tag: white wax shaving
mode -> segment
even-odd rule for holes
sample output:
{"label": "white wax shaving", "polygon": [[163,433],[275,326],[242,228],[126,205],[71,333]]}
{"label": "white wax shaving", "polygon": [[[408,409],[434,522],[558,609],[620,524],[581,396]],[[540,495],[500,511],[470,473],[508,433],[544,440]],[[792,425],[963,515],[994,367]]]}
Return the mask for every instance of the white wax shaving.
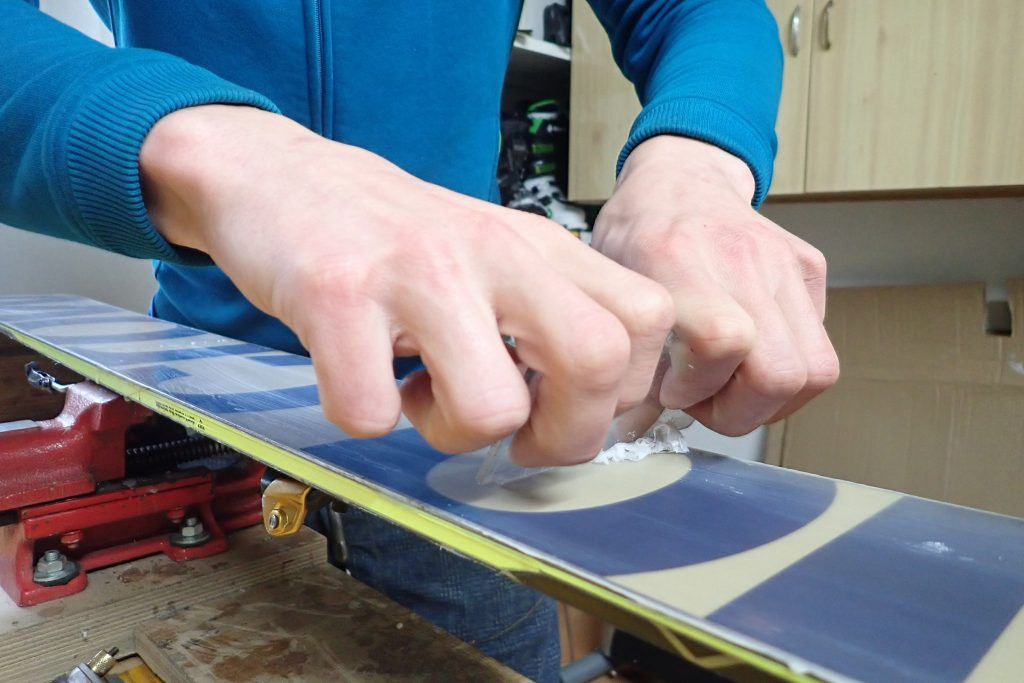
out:
{"label": "white wax shaving", "polygon": [[653,454],[666,452],[685,453],[689,450],[681,430],[692,423],[692,418],[677,410],[666,410],[650,429],[642,437],[630,442],[619,442],[600,452],[592,462],[596,464],[611,464],[626,461],[638,462]]}

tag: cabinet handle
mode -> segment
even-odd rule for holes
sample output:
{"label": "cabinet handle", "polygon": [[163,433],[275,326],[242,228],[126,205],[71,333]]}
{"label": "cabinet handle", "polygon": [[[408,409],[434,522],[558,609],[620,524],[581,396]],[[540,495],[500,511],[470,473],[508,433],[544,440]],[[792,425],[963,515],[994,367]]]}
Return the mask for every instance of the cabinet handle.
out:
{"label": "cabinet handle", "polygon": [[795,57],[799,55],[800,44],[801,14],[801,7],[797,4],[790,18],[789,35],[789,46],[791,55]]}
{"label": "cabinet handle", "polygon": [[828,0],[822,13],[821,22],[822,46],[824,50],[829,50],[832,46],[830,31],[831,17],[834,5],[834,0]]}

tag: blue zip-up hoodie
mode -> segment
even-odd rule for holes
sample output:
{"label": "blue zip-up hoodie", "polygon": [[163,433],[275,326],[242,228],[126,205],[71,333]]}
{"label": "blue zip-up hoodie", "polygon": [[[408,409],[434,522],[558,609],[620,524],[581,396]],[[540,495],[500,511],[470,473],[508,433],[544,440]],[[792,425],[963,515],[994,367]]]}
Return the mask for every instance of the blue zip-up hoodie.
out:
{"label": "blue zip-up hoodie", "polygon": [[[292,332],[248,303],[222,272],[199,255],[170,246],[150,224],[140,186],[137,154],[146,135],[157,119],[179,108],[211,103],[243,104],[282,113],[326,137],[373,151],[423,179],[478,198],[495,199],[501,89],[522,0],[91,0],[121,49],[106,48],[48,17],[23,0],[0,0],[0,222],[133,256],[156,259],[160,288],[152,304],[155,315],[229,336],[295,352],[303,352]],[[773,130],[780,91],[782,60],[776,25],[763,0],[591,0],[610,36],[616,60],[635,86],[644,106],[623,148],[620,165],[633,147],[655,134],[678,134],[708,141],[747,161],[756,181],[755,205],[762,201],[769,185],[776,144]]]}

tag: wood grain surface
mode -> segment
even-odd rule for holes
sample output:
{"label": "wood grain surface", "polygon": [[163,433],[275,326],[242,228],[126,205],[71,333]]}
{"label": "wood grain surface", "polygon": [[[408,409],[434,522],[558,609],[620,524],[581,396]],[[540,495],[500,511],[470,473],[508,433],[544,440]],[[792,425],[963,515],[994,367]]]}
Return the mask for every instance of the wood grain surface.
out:
{"label": "wood grain surface", "polygon": [[570,107],[569,178],[568,196],[570,200],[582,202],[603,202],[610,196],[615,184],[616,161],[641,106],[632,84],[623,76],[613,59],[608,37],[587,2],[576,2],[573,6]]}
{"label": "wood grain surface", "polygon": [[138,623],[186,609],[191,605],[211,601],[224,594],[263,582],[289,576],[326,562],[324,538],[307,529],[292,537],[272,539],[260,526],[231,534],[231,548],[224,554],[177,564],[161,554],[90,573],[88,586],[85,592],[30,608],[19,608],[0,593],[0,679],[4,683],[37,682],[52,679],[91,657],[101,648],[119,647],[122,656],[135,653],[134,628]]}
{"label": "wood grain surface", "polygon": [[136,629],[136,645],[147,664],[165,683],[305,681],[334,681],[347,683],[472,681],[477,682],[518,682],[527,680],[326,563],[217,597],[139,625]]}
{"label": "wood grain surface", "polygon": [[51,419],[61,412],[64,402],[64,395],[56,393],[51,393],[30,387],[26,380],[24,368],[27,363],[33,361],[37,362],[41,369],[53,375],[62,382],[72,382],[81,380],[80,375],[15,342],[4,335],[0,335],[0,423],[24,419],[39,420]]}
{"label": "wood grain surface", "polygon": [[[828,50],[816,39],[812,56],[806,190],[812,192],[1013,185],[1024,183],[1024,82],[1019,38],[1024,32],[1024,3],[1014,0],[834,0],[829,26],[831,46]],[[821,33],[821,14],[826,2],[816,1],[815,27]]]}

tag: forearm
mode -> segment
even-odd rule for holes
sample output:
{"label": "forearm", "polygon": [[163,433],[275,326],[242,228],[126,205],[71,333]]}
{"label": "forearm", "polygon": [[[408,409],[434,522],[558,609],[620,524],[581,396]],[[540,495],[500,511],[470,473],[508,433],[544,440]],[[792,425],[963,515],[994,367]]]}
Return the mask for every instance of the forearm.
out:
{"label": "forearm", "polygon": [[208,102],[233,102],[271,109],[274,105],[256,93],[240,88],[180,59],[162,53],[145,50],[115,50],[97,43],[18,0],[0,0],[0,24],[5,38],[0,63],[0,220],[10,225],[84,243],[133,256],[177,260],[189,257],[171,247],[151,225],[143,199],[138,170],[138,151],[153,124],[171,111]]}
{"label": "forearm", "polygon": [[755,180],[754,204],[762,202],[770,184],[776,146],[774,127],[781,87],[782,59],[775,21],[761,0],[703,0],[626,2],[619,0],[593,0],[594,7],[611,36],[613,52],[625,75],[633,81],[644,107],[620,156],[620,168],[636,145],[658,134],[684,135],[716,146],[745,161]]}

